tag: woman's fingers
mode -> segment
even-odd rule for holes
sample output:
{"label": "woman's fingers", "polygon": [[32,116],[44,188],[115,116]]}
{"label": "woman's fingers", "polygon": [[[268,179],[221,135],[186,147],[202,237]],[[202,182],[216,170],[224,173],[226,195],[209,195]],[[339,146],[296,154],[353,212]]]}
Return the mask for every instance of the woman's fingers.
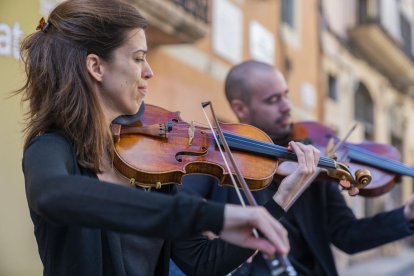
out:
{"label": "woman's fingers", "polygon": [[254,215],[256,222],[255,226],[261,233],[265,237],[275,246],[278,252],[282,254],[286,254],[289,250],[289,244],[287,232],[285,228],[275,219],[267,212],[268,211],[261,206]]}
{"label": "woman's fingers", "polygon": [[[239,246],[253,249],[257,249],[267,255],[272,256],[276,253],[286,255],[289,250],[289,244],[286,231],[283,226],[262,207],[244,207],[227,204],[225,208],[225,213],[223,229],[220,235],[222,239]],[[257,229],[262,235],[262,237],[255,237],[253,233],[253,228]]]}

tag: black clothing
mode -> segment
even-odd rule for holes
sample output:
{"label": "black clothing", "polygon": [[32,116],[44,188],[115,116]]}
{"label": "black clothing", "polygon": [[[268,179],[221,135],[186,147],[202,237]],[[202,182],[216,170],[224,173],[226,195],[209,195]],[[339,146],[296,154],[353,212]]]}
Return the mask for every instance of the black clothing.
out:
{"label": "black clothing", "polygon": [[[379,214],[371,218],[357,219],[346,203],[336,183],[330,182],[315,182],[306,190],[280,221],[288,231],[291,248],[289,258],[299,275],[337,275],[334,258],[330,247],[331,243],[343,251],[350,254],[369,249],[414,234],[403,214],[403,208]],[[191,183],[186,183],[180,188],[181,192],[197,195],[213,201],[233,203],[238,204],[239,200],[233,188],[219,188],[215,180],[210,181],[202,186]],[[277,189],[277,184],[273,183],[267,188],[253,193],[259,204],[263,204],[268,200],[273,202],[271,198]],[[251,269],[258,269],[255,264]],[[251,275],[261,275],[257,273]]]}
{"label": "black clothing", "polygon": [[[251,255],[253,251],[228,244],[219,239],[211,241],[198,235],[203,231],[209,230],[217,234],[222,230],[224,205],[205,201],[199,198],[181,194],[167,195],[161,193],[175,193],[175,187],[170,185],[155,193],[99,181],[96,175],[80,166],[77,162],[72,144],[63,134],[56,132],[42,135],[33,139],[24,152],[23,169],[25,177],[26,193],[40,256],[44,266],[44,275],[132,275],[126,272],[135,258],[141,258],[147,252],[136,252],[133,247],[127,248],[122,243],[131,238],[127,234],[141,235],[141,237],[164,239],[154,275],[167,275],[170,255],[183,271],[189,275],[223,275],[235,268]],[[275,204],[270,204],[268,208],[281,209]],[[137,267],[134,275],[142,275]],[[195,238],[179,240],[191,236]]]}

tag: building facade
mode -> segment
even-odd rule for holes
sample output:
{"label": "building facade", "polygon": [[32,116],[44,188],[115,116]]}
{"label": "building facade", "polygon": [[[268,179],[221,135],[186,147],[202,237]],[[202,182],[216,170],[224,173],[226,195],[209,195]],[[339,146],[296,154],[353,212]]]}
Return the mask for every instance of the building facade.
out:
{"label": "building facade", "polygon": [[[410,138],[414,133],[412,117],[414,111],[413,90],[414,72],[412,34],[414,19],[413,15],[414,9],[413,1],[373,0],[330,1],[322,0],[320,4],[320,24],[322,85],[323,111],[322,122],[337,130],[339,137],[343,137],[354,124],[358,125],[349,138],[349,142],[360,143],[366,140],[392,145],[399,150],[401,161],[410,166],[414,165],[413,152],[414,145]],[[358,217],[373,215],[380,211],[389,210],[401,205],[413,191],[412,179],[407,176],[396,180],[397,185],[388,193],[374,198],[356,197],[348,200]],[[344,264],[377,254],[398,254],[402,242],[396,242],[349,258],[342,256],[338,257]]]}

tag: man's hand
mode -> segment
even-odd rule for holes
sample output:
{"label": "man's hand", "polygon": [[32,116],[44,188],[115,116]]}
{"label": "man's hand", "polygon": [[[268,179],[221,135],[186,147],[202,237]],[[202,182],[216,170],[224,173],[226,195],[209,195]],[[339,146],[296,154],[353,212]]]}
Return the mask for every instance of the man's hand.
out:
{"label": "man's hand", "polygon": [[[287,210],[287,207],[291,205],[294,202],[291,202],[297,193],[301,193],[307,188],[310,183],[309,178],[314,176],[314,172],[318,169],[317,166],[320,156],[320,151],[311,145],[305,145],[301,143],[292,141],[289,144],[288,148],[294,152],[298,158],[298,163],[288,162],[290,166],[295,166],[292,173],[285,177],[279,186],[278,190],[273,198],[283,209]],[[292,169],[286,169],[287,171]],[[281,163],[284,164],[285,162]]]}
{"label": "man's hand", "polygon": [[404,211],[404,215],[408,222],[409,221],[414,220],[414,194],[412,194],[409,198],[407,202],[405,204]]}

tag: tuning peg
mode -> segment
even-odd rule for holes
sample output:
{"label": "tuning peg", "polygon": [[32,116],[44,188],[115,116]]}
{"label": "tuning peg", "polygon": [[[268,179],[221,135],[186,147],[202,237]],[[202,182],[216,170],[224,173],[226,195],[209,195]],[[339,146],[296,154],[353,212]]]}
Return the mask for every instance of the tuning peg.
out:
{"label": "tuning peg", "polygon": [[359,189],[358,188],[353,186],[354,187],[352,187],[348,190],[348,194],[351,196],[355,196],[359,193]]}
{"label": "tuning peg", "polygon": [[351,187],[351,183],[347,180],[344,179],[339,181],[340,186],[341,186],[346,189],[349,189]]}

